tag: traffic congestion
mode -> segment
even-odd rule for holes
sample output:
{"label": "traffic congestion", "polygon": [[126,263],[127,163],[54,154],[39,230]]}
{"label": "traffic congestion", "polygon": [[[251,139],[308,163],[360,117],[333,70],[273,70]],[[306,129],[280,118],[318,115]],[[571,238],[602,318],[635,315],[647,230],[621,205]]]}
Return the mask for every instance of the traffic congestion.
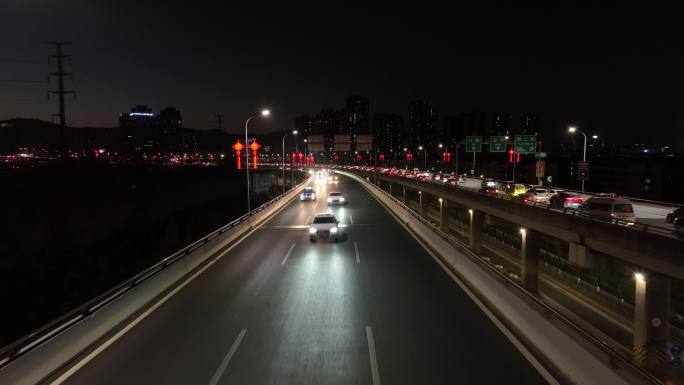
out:
{"label": "traffic congestion", "polygon": [[412,179],[422,182],[446,185],[475,192],[489,196],[516,201],[522,204],[540,207],[598,220],[603,220],[626,226],[640,225],[658,229],[662,232],[670,232],[677,236],[684,236],[684,207],[669,203],[649,201],[621,196],[615,193],[590,193],[558,188],[552,186],[532,185],[509,181],[504,181],[483,177],[475,177],[442,172],[425,171],[417,168],[407,169],[346,165],[340,165],[331,167],[351,171],[362,171]]}

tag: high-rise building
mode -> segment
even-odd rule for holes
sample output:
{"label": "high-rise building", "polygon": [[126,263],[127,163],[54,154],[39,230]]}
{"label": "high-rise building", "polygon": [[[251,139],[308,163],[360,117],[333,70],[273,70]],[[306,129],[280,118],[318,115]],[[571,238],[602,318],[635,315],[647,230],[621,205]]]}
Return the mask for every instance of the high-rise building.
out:
{"label": "high-rise building", "polygon": [[538,118],[535,114],[527,114],[522,117],[521,128],[519,133],[525,135],[533,135],[535,134],[540,135],[539,129]]}
{"label": "high-rise building", "polygon": [[155,115],[149,107],[145,105],[137,105],[131,109],[131,112],[121,113],[119,117],[119,128],[153,128],[156,119]]}
{"label": "high-rise building", "polygon": [[409,110],[409,128],[407,138],[407,146],[414,149],[421,145],[430,148],[436,146],[439,136],[437,121],[437,113],[426,101],[416,100],[410,103]]}
{"label": "high-rise building", "polygon": [[387,158],[394,152],[400,152],[404,146],[404,121],[402,117],[396,114],[388,113],[376,113],[373,117],[373,122],[372,126],[373,130],[373,139],[375,143],[375,147],[379,153],[383,153]]}
{"label": "high-rise building", "polygon": [[182,128],[182,119],[180,111],[174,107],[166,107],[162,109],[157,117],[157,122],[160,127],[165,130],[176,130]]}
{"label": "high-rise building", "polygon": [[450,146],[465,141],[465,136],[482,136],[486,135],[486,115],[484,112],[473,110],[475,111],[460,113],[453,116],[447,116],[443,121],[443,139],[445,143]]}
{"label": "high-rise building", "polygon": [[295,118],[295,123],[294,127],[299,133],[305,137],[314,134],[313,129],[314,131],[314,118],[308,115],[303,115]]}
{"label": "high-rise building", "polygon": [[354,95],[347,98],[346,105],[347,103],[348,125],[350,130],[349,134],[353,137],[357,134],[369,134],[369,101],[368,99],[358,95]]}
{"label": "high-rise building", "polygon": [[508,113],[504,112],[499,112],[494,115],[492,123],[492,130],[486,134],[486,136],[499,135],[513,135],[512,126],[512,115]]}

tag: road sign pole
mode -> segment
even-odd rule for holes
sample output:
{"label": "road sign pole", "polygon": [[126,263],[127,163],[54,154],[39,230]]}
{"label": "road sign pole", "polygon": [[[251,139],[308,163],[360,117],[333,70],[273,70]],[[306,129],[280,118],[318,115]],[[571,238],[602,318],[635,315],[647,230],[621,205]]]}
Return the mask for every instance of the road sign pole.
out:
{"label": "road sign pole", "polygon": [[471,172],[474,177],[475,174],[476,158],[476,152],[473,152],[473,166]]}

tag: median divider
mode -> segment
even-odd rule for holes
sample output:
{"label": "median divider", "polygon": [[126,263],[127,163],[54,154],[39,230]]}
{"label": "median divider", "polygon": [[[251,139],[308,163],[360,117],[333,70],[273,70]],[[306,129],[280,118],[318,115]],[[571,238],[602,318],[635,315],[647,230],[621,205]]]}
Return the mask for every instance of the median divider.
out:
{"label": "median divider", "polygon": [[255,229],[269,219],[298,195],[304,185],[310,182],[311,177],[286,193],[242,216],[161,261],[98,297],[40,329],[0,350],[0,384],[34,384],[41,383],[61,372],[98,347],[106,340],[119,331],[196,272],[208,263],[220,257],[223,251],[250,234]]}
{"label": "median divider", "polygon": [[567,326],[560,316],[524,291],[517,283],[492,271],[474,254],[451,239],[389,194],[367,180],[351,173],[336,170],[341,174],[358,181],[420,241],[436,258],[438,263],[449,272],[456,281],[486,313],[490,313],[508,332],[501,330],[543,376],[545,370],[559,384],[605,385],[636,384],[660,384],[658,380],[612,354],[606,354],[605,346],[595,347],[600,342],[588,340],[587,336]]}

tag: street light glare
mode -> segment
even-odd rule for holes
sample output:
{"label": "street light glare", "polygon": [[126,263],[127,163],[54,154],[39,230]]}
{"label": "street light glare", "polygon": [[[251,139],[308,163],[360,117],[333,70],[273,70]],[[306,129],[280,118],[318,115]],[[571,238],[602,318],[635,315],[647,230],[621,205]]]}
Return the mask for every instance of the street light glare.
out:
{"label": "street light glare", "polygon": [[594,139],[598,139],[598,135],[593,135],[592,138]]}
{"label": "street light glare", "polygon": [[568,132],[573,133],[575,133],[577,129],[575,128],[577,127],[571,126],[568,128]]}
{"label": "street light glare", "polygon": [[299,133],[298,132],[297,130],[293,130],[292,133],[293,134],[295,135]]}
{"label": "street light glare", "polygon": [[418,149],[421,150],[423,149],[423,146],[419,146]]}
{"label": "street light glare", "polygon": [[265,117],[268,117],[270,114],[270,110],[268,109],[264,109],[261,111],[261,115]]}

